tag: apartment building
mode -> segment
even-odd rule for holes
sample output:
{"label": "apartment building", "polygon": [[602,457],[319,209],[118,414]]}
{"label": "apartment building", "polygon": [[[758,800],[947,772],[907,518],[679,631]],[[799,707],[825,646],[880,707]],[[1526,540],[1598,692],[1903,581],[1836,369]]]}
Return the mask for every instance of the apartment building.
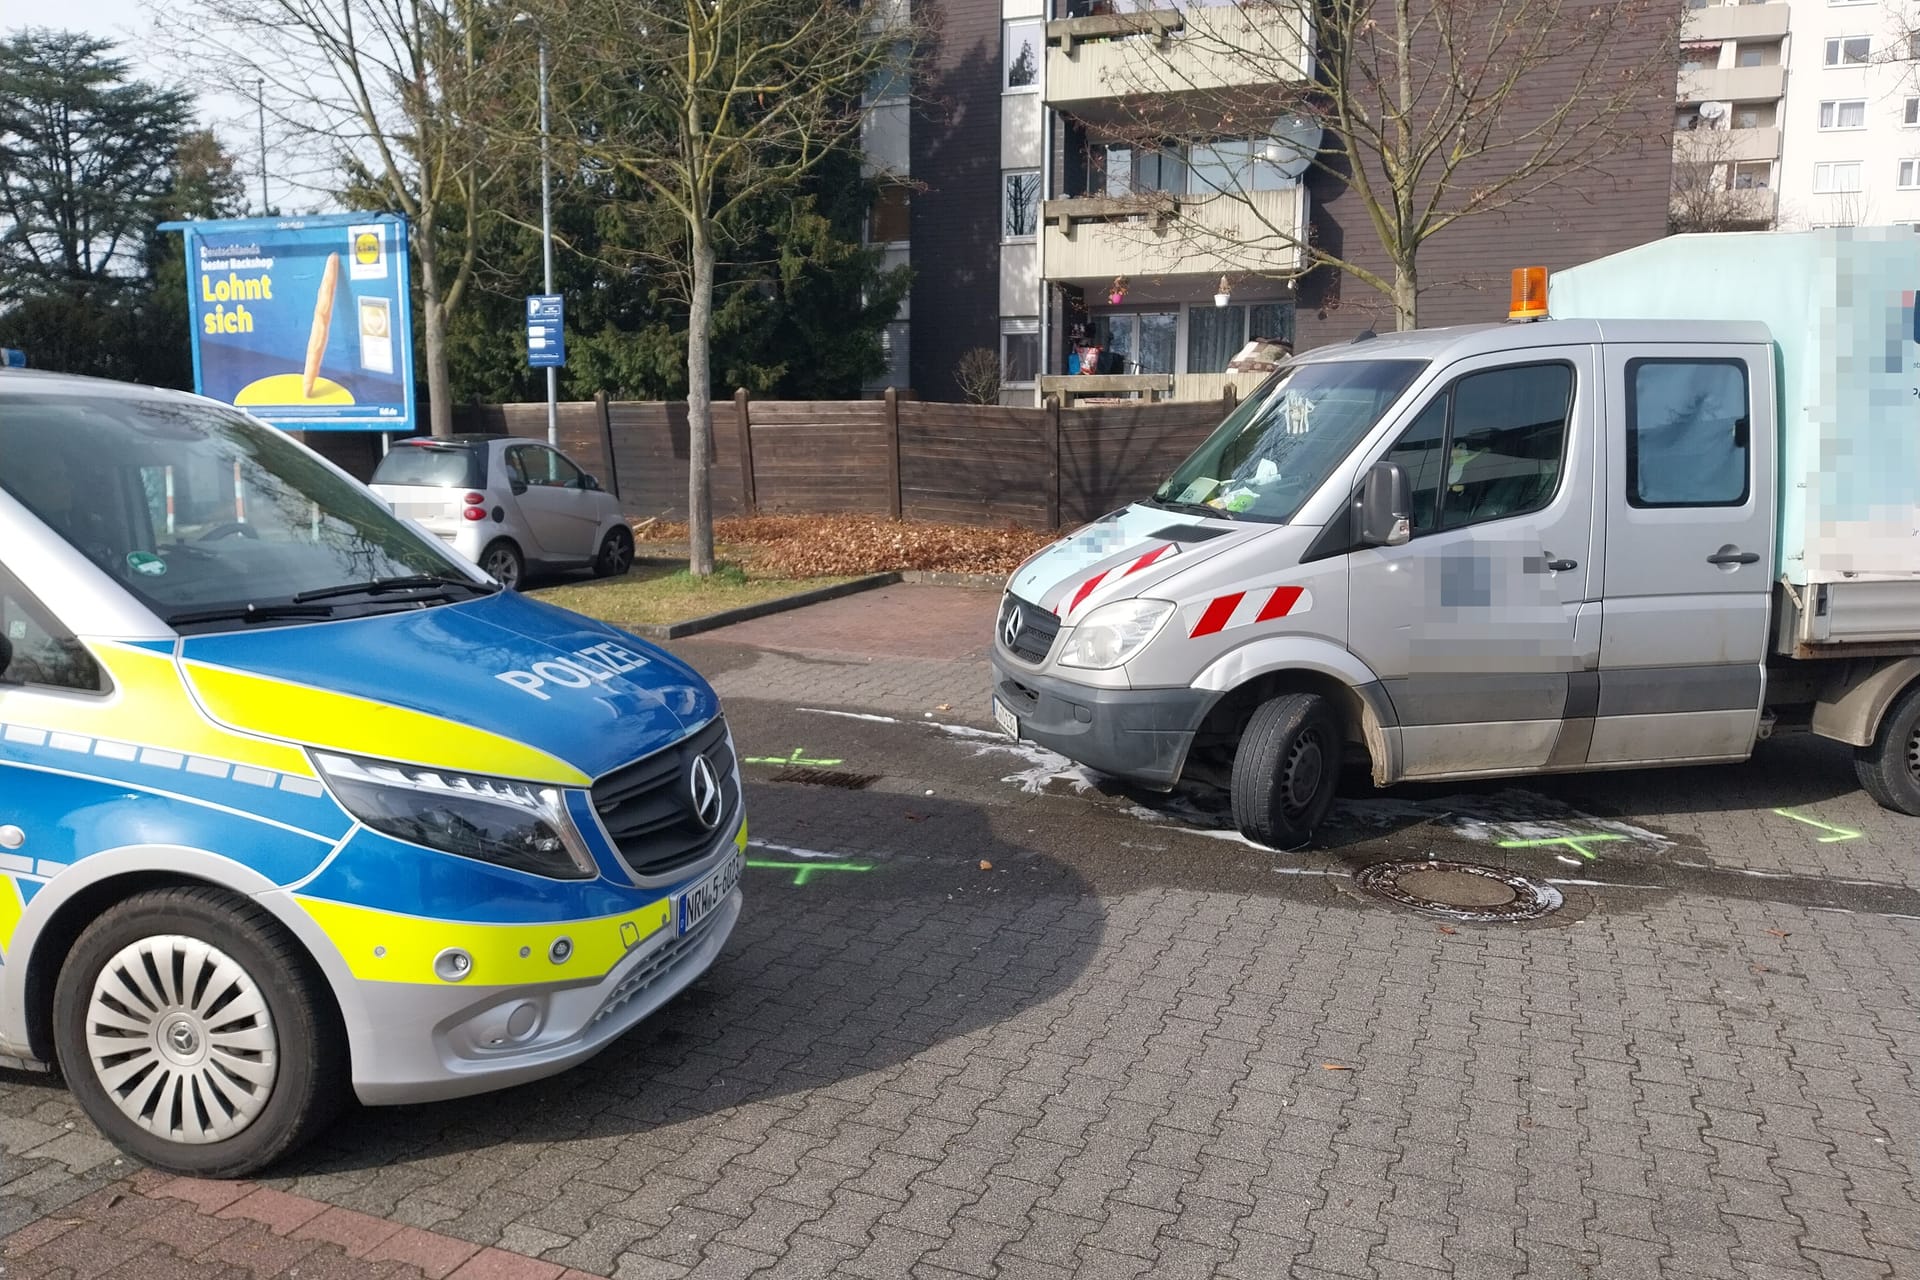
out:
{"label": "apartment building", "polygon": [[[1217,52],[1249,15],[1229,0],[1151,0],[1140,6],[1117,0],[914,0],[937,8],[938,42],[909,98],[893,78],[872,92],[866,147],[886,185],[870,219],[869,239],[916,271],[911,295],[889,336],[890,371],[874,385],[909,386],[924,399],[957,398],[956,367],[967,350],[986,347],[1000,358],[1003,403],[1035,404],[1045,379],[1091,368],[1118,388],[1205,399],[1222,393],[1227,363],[1251,337],[1282,338],[1303,349],[1392,326],[1392,306],[1382,294],[1320,270],[1300,276],[1300,252],[1281,241],[1309,237],[1374,270],[1387,267],[1358,196],[1273,147],[1283,77],[1312,75],[1314,48],[1308,4],[1297,25],[1243,33],[1266,51],[1260,59],[1223,59]],[[1665,234],[1671,163],[1664,139],[1599,174],[1568,175],[1547,198],[1463,221],[1429,243],[1422,255],[1422,323],[1445,324],[1502,317],[1511,267],[1569,265]],[[1237,95],[1250,109],[1223,117],[1205,145],[1165,146],[1142,131],[1156,103],[1219,102]],[[1257,256],[1223,246],[1261,243]],[[1189,109],[1181,136],[1197,137]]]}

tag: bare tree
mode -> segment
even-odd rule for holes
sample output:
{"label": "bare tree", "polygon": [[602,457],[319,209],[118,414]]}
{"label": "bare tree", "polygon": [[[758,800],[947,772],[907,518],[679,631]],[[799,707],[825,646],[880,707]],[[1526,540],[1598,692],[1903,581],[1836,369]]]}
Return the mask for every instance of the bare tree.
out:
{"label": "bare tree", "polygon": [[487,0],[188,0],[165,20],[172,39],[198,62],[255,68],[263,82],[262,100],[287,144],[288,157],[375,190],[408,218],[409,242],[418,268],[431,430],[436,437],[452,434],[452,406],[446,345],[448,319],[459,307],[474,275],[478,221],[484,216],[489,186],[504,169],[499,149],[508,135],[488,125],[527,76],[500,54],[507,13]]}
{"label": "bare tree", "polygon": [[976,347],[965,352],[957,364],[954,376],[966,403],[984,405],[998,404],[1002,387],[1001,369],[998,354],[986,348]]}
{"label": "bare tree", "polygon": [[675,222],[684,231],[677,273],[689,307],[688,347],[690,571],[699,576],[714,571],[711,496],[711,328],[716,265],[745,212],[771,195],[792,191],[826,154],[856,142],[869,81],[896,71],[898,60],[911,57],[917,35],[897,0],[531,0],[554,51],[556,113],[572,164],[642,190],[655,216]]}
{"label": "bare tree", "polygon": [[1669,211],[1669,232],[1673,234],[1767,229],[1773,222],[1772,193],[1764,186],[1743,185],[1738,160],[1738,131],[1703,123],[1700,127],[1675,133],[1675,155]]}
{"label": "bare tree", "polygon": [[[1132,148],[1164,147],[1185,163],[1186,190],[1156,195],[1174,207],[1132,225],[1132,234],[1173,235],[1239,273],[1290,277],[1324,267],[1390,298],[1400,329],[1418,324],[1421,248],[1454,224],[1522,204],[1577,175],[1605,170],[1621,154],[1666,145],[1675,73],[1680,6],[1669,0],[1230,0],[1228,4],[1139,10],[1104,20],[1124,50],[1108,73],[1108,90],[1123,103],[1123,129]],[[1299,202],[1260,197],[1285,186],[1288,168],[1318,170],[1321,188],[1355,198],[1382,253],[1376,258],[1356,245],[1323,243],[1298,217]]]}

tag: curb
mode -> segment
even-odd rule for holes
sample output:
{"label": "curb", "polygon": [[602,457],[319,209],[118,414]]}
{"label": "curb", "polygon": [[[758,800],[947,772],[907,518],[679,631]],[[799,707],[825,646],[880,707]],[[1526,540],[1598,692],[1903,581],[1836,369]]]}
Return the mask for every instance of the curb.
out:
{"label": "curb", "polygon": [[679,639],[766,616],[898,583],[904,579],[899,573],[882,573],[857,578],[846,582],[782,597],[675,623],[634,625],[627,628],[635,634],[651,640]]}
{"label": "curb", "polygon": [[908,584],[946,586],[982,590],[1000,591],[1004,586],[1008,576],[1004,574],[948,572],[932,571],[903,571],[898,574],[901,581]]}

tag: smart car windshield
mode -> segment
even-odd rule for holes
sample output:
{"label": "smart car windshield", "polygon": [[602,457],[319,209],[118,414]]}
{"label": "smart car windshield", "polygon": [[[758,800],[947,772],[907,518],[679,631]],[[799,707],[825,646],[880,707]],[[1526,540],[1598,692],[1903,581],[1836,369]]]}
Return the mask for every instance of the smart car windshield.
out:
{"label": "smart car windshield", "polygon": [[435,603],[489,590],[423,536],[401,522],[379,502],[279,433],[230,410],[184,401],[105,394],[96,396],[8,395],[0,416],[0,486],[60,537],[124,586],[164,621],[184,630],[226,629],[260,622],[306,620]]}
{"label": "smart car windshield", "polygon": [[1316,491],[1417,376],[1426,363],[1418,360],[1356,360],[1300,363],[1288,367],[1239,406],[1157,491],[1152,499],[1158,505],[1228,518],[1245,518],[1282,523],[1291,520],[1308,497]]}

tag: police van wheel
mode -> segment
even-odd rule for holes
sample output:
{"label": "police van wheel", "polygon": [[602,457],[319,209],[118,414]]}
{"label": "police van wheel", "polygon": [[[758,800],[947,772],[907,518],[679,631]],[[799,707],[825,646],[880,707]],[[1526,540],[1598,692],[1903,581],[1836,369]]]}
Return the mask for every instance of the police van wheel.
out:
{"label": "police van wheel", "polygon": [[604,578],[624,575],[631,569],[634,560],[635,548],[634,538],[631,530],[622,525],[609,530],[600,547],[593,569],[595,576]]}
{"label": "police van wheel", "polygon": [[503,538],[488,545],[483,551],[478,565],[508,590],[519,590],[525,570],[524,558],[518,548],[510,541]]}
{"label": "police van wheel", "polygon": [[1250,840],[1274,849],[1295,849],[1307,844],[1333,805],[1344,744],[1339,722],[1330,704],[1319,695],[1296,693],[1274,697],[1257,708],[1241,737],[1235,757],[1230,792],[1232,816],[1239,831]]}
{"label": "police van wheel", "polygon": [[154,1167],[192,1176],[236,1177],[260,1170],[307,1141],[339,1109],[347,1073],[343,1038],[310,960],[266,912],[241,898],[210,888],[175,888],[136,894],[105,911],[79,936],[60,971],[54,994],[54,1042],[63,1076],[90,1119],[119,1147]]}
{"label": "police van wheel", "polygon": [[1896,699],[1883,718],[1873,744],[1855,749],[1855,771],[1862,788],[1882,807],[1909,815],[1920,816],[1920,683],[1909,688]]}

